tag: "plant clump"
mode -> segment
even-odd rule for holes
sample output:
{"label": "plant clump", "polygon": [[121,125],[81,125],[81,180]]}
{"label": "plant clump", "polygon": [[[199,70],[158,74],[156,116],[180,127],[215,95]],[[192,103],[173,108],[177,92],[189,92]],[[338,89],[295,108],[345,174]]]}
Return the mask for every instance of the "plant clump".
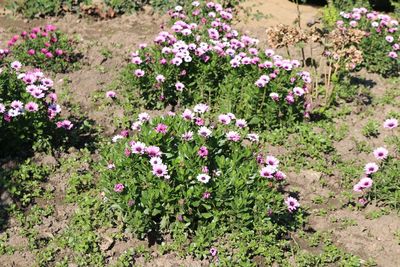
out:
{"label": "plant clump", "polygon": [[[170,113],[165,116],[151,118],[148,113],[141,113],[133,124],[132,131],[125,131],[113,137],[113,142],[103,150],[103,166],[99,171],[104,189],[103,197],[115,214],[121,214],[126,228],[140,236],[161,233],[170,233],[177,242],[184,240],[182,245],[187,246],[189,252],[216,259],[217,251],[220,259],[226,261],[228,256],[232,258],[232,262],[249,262],[253,256],[262,255],[272,262],[270,250],[283,249],[285,242],[279,238],[301,221],[302,212],[298,212],[300,204],[294,196],[285,197],[283,189],[286,176],[279,168],[279,160],[266,152],[260,142],[258,134],[250,131],[245,120],[236,117],[232,113],[220,114],[214,119],[206,104],[198,104],[192,109],[187,109],[180,114]],[[241,235],[252,242],[257,243],[258,249],[244,249],[235,256],[231,251],[239,244],[229,238]]]}

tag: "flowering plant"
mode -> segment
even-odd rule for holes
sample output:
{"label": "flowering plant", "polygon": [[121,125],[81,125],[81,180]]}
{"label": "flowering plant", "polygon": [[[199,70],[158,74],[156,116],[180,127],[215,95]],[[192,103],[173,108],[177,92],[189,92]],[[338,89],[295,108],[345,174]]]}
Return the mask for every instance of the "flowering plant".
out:
{"label": "flowering plant", "polygon": [[9,54],[13,60],[16,59],[24,63],[24,64],[55,72],[66,72],[74,68],[80,56],[75,49],[76,45],[75,41],[70,39],[53,25],[47,25],[43,27],[35,27],[29,32],[24,31],[19,35],[14,35],[8,42],[8,49],[2,50],[4,54]]}
{"label": "flowering plant", "polygon": [[[262,234],[256,236],[255,231],[263,232],[278,243],[278,236],[294,225],[301,214],[296,212],[300,203],[293,197],[285,198],[281,188],[286,176],[279,168],[279,159],[265,153],[259,142],[259,136],[249,131],[245,120],[236,118],[233,114],[220,114],[214,121],[208,111],[209,107],[204,104],[198,104],[192,109],[187,109],[181,114],[169,113],[167,116],[152,118],[146,113],[139,114],[139,118],[132,126],[133,132],[125,131],[113,137],[114,144],[107,146],[103,152],[103,167],[100,171],[104,188],[104,200],[109,203],[115,213],[121,213],[128,228],[143,237],[151,231],[172,234],[176,239],[181,234],[189,235],[195,240],[191,246],[194,251],[201,252],[207,251],[214,242],[219,242],[221,237],[235,230],[250,232],[253,239],[264,238]],[[249,252],[248,258],[265,250]]]}
{"label": "flowering plant", "polygon": [[0,141],[1,151],[10,154],[10,151],[17,151],[23,148],[32,148],[32,145],[43,146],[51,139],[51,135],[56,128],[63,128],[69,130],[73,127],[72,123],[67,120],[57,121],[62,108],[57,103],[57,95],[53,89],[53,81],[45,76],[39,69],[23,72],[21,62],[16,61],[0,69],[0,128],[1,132]]}
{"label": "flowering plant", "polygon": [[[385,129],[391,131],[393,135],[391,137],[395,145],[395,152],[389,153],[388,149],[384,147],[378,147],[372,152],[377,162],[370,162],[365,165],[363,177],[353,186],[353,190],[361,195],[358,200],[360,204],[365,205],[369,199],[378,197],[379,201],[383,201],[387,204],[397,209],[399,208],[398,204],[398,188],[399,190],[398,173],[399,164],[398,155],[398,151],[400,147],[400,143],[398,138],[394,133],[399,124],[397,119],[391,118],[384,121],[383,126]],[[374,186],[374,190],[370,190]]]}
{"label": "flowering plant", "polygon": [[[200,102],[205,102],[212,107],[218,106],[221,112],[232,112],[245,118],[253,118],[248,123],[260,126],[272,127],[302,119],[304,115],[308,115],[306,97],[311,79],[309,73],[300,69],[300,61],[285,59],[270,49],[261,52],[257,46],[258,40],[254,38],[244,35],[233,29],[231,23],[233,15],[230,9],[224,9],[221,5],[212,2],[202,3],[196,1],[186,10],[179,6],[170,12],[172,23],[171,32],[163,31],[155,37],[153,46],[140,45],[140,49],[131,54],[131,62],[124,72],[125,81],[129,88],[134,88],[138,90],[139,97],[146,108],[162,108],[168,105],[179,106],[185,106]],[[126,95],[130,102],[137,101],[138,96],[129,91]]]}
{"label": "flowering plant", "polygon": [[362,66],[366,67],[369,71],[378,73],[387,76],[399,75],[400,67],[400,59],[399,55],[400,47],[400,32],[398,28],[399,22],[388,15],[379,13],[375,11],[369,11],[365,8],[354,8],[350,13],[342,12],[340,13],[342,20],[337,21],[336,25],[339,29],[352,28],[359,29],[366,32],[367,36],[358,44],[363,53],[364,62]]}

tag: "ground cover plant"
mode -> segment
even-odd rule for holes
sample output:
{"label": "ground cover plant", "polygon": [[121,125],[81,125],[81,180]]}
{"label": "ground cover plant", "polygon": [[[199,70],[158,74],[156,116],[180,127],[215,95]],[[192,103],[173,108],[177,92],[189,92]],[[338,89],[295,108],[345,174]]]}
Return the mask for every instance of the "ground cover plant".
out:
{"label": "ground cover plant", "polygon": [[[192,109],[186,109],[183,113],[175,114],[171,113],[164,117],[151,118],[147,113],[141,113],[138,120],[133,125],[134,130],[131,134],[127,131],[113,137],[114,143],[103,151],[103,170],[100,171],[104,188],[104,199],[116,214],[122,214],[125,225],[129,230],[140,236],[144,236],[170,233],[174,239],[182,241],[189,238],[188,251],[202,257],[217,258],[222,263],[228,260],[238,263],[250,262],[253,257],[262,255],[270,263],[277,260],[268,251],[273,250],[284,250],[285,242],[279,238],[289,230],[293,230],[302,220],[302,213],[297,211],[300,205],[296,198],[285,196],[282,186],[286,176],[279,168],[279,160],[272,155],[268,155],[259,143],[259,136],[249,131],[245,120],[237,118],[232,114],[220,114],[216,120],[209,115],[209,107],[204,104],[198,104]],[[238,253],[232,254],[232,249],[237,248],[240,242],[228,241],[232,235],[252,239],[251,243],[258,247],[241,248]]]}
{"label": "ground cover plant", "polygon": [[306,96],[308,92],[308,86],[311,82],[310,74],[300,68],[301,63],[296,60],[285,59],[270,49],[262,50],[257,47],[258,40],[240,33],[232,28],[231,22],[233,18],[232,10],[224,8],[220,5],[212,2],[202,3],[194,1],[191,8],[183,10],[179,5],[170,14],[172,20],[171,33],[163,30],[154,40],[154,45],[141,45],[139,49],[131,54],[131,62],[123,73],[125,87],[129,89],[124,96],[131,105],[137,103],[147,108],[156,109],[164,108],[170,105],[177,107],[191,105],[198,102],[204,102],[221,112],[232,112],[249,120],[249,124],[263,128],[271,128],[299,121],[308,114]]}
{"label": "ground cover plant", "polygon": [[[234,30],[232,25],[250,32],[265,33],[251,23],[233,22],[233,15],[246,16],[236,12],[236,1],[226,1],[221,5],[210,2],[187,2],[168,11],[169,23],[163,16],[160,35],[154,26],[157,14],[142,13],[104,21],[82,18],[79,14],[31,22],[3,16],[5,37],[52,20],[61,28],[67,27],[79,37],[86,62],[77,72],[69,60],[59,66],[68,68],[67,73],[53,73],[54,82],[44,73],[59,72],[52,64],[44,64],[40,70],[34,68],[42,61],[31,56],[32,66],[25,64],[26,59],[17,60],[15,49],[23,38],[11,38],[10,47],[0,51],[0,106],[2,110],[0,122],[0,262],[5,266],[302,266],[397,266],[400,234],[399,203],[399,101],[398,78],[388,78],[365,72],[362,66],[364,55],[360,46],[366,31],[351,27],[339,28],[336,23],[339,12],[331,6],[325,10],[324,26],[317,18],[310,30],[305,28],[300,6],[287,1],[271,0],[266,4],[256,0],[247,0],[245,5],[257,4],[266,24],[280,20],[292,8],[291,18],[296,20],[293,27],[279,26],[271,27],[267,35],[256,35],[263,43],[265,37],[274,50],[261,48],[256,39]],[[127,68],[123,60],[134,44],[140,47],[130,55]],[[126,1],[107,1],[116,5],[124,13]],[[41,52],[43,42],[36,40],[31,45]]]}
{"label": "ground cover plant", "polygon": [[359,44],[359,48],[363,53],[363,62],[361,66],[365,67],[369,71],[378,73],[385,76],[398,76],[400,69],[400,58],[398,54],[400,49],[400,32],[398,28],[399,23],[397,19],[388,15],[374,11],[369,11],[365,8],[355,8],[350,12],[341,12],[340,15],[343,19],[336,21],[337,27],[341,30],[346,30],[346,28],[352,28],[359,29],[366,32],[366,38],[363,38]]}
{"label": "ground cover plant", "polygon": [[48,24],[42,27],[36,27],[31,29],[30,32],[23,31],[20,35],[15,35],[7,42],[8,48],[3,50],[3,58],[13,60],[17,60],[25,64],[33,67],[45,69],[45,70],[55,72],[66,72],[72,70],[77,67],[77,62],[81,56],[76,47],[76,41],[72,40],[53,25]]}
{"label": "ground cover plant", "polygon": [[2,147],[1,154],[3,155],[19,153],[19,150],[24,148],[28,151],[32,149],[45,149],[50,147],[50,140],[61,138],[62,134],[58,128],[62,128],[62,131],[72,129],[73,125],[69,120],[64,120],[60,118],[61,108],[57,101],[57,95],[53,90],[54,81],[46,77],[43,72],[38,69],[28,70],[18,61],[15,61],[10,64],[6,64],[1,68],[0,79],[0,110],[1,116],[0,127],[2,134],[0,139],[0,143]]}

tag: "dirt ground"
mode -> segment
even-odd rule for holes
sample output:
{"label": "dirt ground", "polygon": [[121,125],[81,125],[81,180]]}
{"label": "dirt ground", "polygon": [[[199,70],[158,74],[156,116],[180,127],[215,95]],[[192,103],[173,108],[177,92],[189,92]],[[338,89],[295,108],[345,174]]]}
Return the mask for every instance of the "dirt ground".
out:
{"label": "dirt ground", "polygon": [[[57,90],[61,90],[64,79],[68,77],[68,87],[71,92],[72,101],[80,105],[85,113],[100,126],[106,129],[106,134],[111,135],[115,129],[108,113],[123,114],[115,107],[100,108],[93,99],[94,94],[102,92],[118,74],[120,69],[125,65],[128,54],[141,43],[150,43],[160,29],[160,24],[164,23],[166,18],[147,10],[141,13],[98,22],[91,18],[81,18],[70,14],[60,18],[52,18],[29,21],[6,14],[0,16],[0,39],[3,44],[12,35],[35,26],[47,23],[55,24],[67,34],[77,36],[81,41],[81,48],[85,52],[84,65],[79,71],[56,76]],[[335,208],[328,216],[322,217],[311,213],[309,220],[310,227],[316,230],[331,231],[336,245],[364,259],[373,258],[380,267],[400,266],[400,247],[393,233],[400,228],[400,218],[395,214],[389,214],[373,220],[366,216],[374,207],[360,211],[349,210],[341,207],[340,197],[331,199],[329,203],[318,205],[312,202],[313,196],[326,195],[330,192],[338,192],[338,182],[341,177],[330,177],[329,186],[323,188],[319,182],[322,174],[309,170],[305,170],[299,174],[288,174],[288,181],[292,187],[298,188],[304,205],[310,207],[311,211],[327,207]],[[266,27],[281,23],[292,24],[297,17],[296,5],[288,1],[278,0],[248,0],[242,7],[251,8],[253,15],[247,18],[245,12],[241,12],[236,27],[263,40]],[[63,202],[66,188],[66,174],[54,173],[48,182],[61,197],[51,204],[55,206],[55,215],[49,217],[38,230],[41,235],[54,235],[67,225],[68,219],[77,207]],[[155,260],[146,264],[138,258],[137,264],[147,266],[206,266],[206,262],[196,261],[190,258],[180,259],[173,254],[159,255],[155,252]],[[22,249],[11,255],[0,256],[0,266],[30,266],[34,260],[34,256],[27,250]],[[138,244],[139,240],[132,239],[104,247],[111,262],[125,250]],[[362,157],[367,160],[370,155],[360,155],[355,152],[354,144],[349,137],[334,145],[344,158]],[[364,138],[360,131],[368,119],[355,116],[342,121],[353,129],[352,136],[361,140]],[[309,6],[300,6],[302,17],[301,22],[303,26],[308,22],[316,19],[321,8]],[[13,234],[9,244],[27,248],[27,240],[19,234],[16,224],[11,217],[9,227]],[[372,88],[372,94],[380,96],[388,86],[383,79],[372,77],[377,82]],[[389,110],[376,110],[376,120],[382,120]],[[355,221],[351,226],[343,227],[337,222],[345,219]],[[101,52],[105,49],[109,50],[113,56],[107,58]],[[378,145],[386,136],[382,135],[374,141]],[[360,72],[360,76],[366,75]]]}

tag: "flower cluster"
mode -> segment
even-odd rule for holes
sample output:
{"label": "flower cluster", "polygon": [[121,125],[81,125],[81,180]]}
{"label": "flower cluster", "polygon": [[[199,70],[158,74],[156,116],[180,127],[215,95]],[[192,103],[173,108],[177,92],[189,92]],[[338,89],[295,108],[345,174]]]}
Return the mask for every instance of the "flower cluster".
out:
{"label": "flower cluster", "polygon": [[42,28],[38,27],[32,28],[30,32],[23,31],[20,35],[15,35],[7,42],[8,49],[1,50],[0,54],[11,56],[14,60],[16,59],[24,63],[24,64],[48,70],[52,70],[56,72],[64,72],[73,67],[73,63],[77,60],[77,55],[74,50],[74,41],[70,40],[53,25],[46,25]]}
{"label": "flower cluster", "polygon": [[64,120],[55,122],[59,117],[61,111],[61,107],[57,102],[57,95],[54,91],[53,87],[54,83],[51,79],[46,77],[43,72],[38,69],[27,71],[23,71],[23,65],[18,61],[14,61],[9,66],[5,66],[0,69],[0,94],[3,98],[0,98],[0,128],[3,132],[1,144],[4,146],[12,145],[19,140],[24,143],[28,142],[30,138],[39,139],[52,128],[63,128],[69,130],[74,126],[69,120]]}
{"label": "flower cluster", "polygon": [[[199,104],[178,113],[170,112],[163,116],[153,118],[146,112],[140,113],[129,130],[125,130],[112,138],[112,142],[103,152],[103,164],[102,181],[107,202],[111,205],[120,207],[129,222],[134,222],[136,233],[143,235],[155,229],[174,231],[178,226],[195,233],[200,227],[208,227],[213,218],[219,218],[218,225],[227,229],[240,225],[253,229],[255,223],[264,221],[267,216],[297,216],[296,211],[300,206],[297,200],[291,197],[285,198],[279,187],[286,177],[285,173],[279,169],[279,159],[265,153],[259,141],[259,135],[250,131],[246,120],[237,117],[231,113],[223,113],[215,116],[211,114],[209,105]],[[207,232],[213,239],[217,237],[217,231]]]}
{"label": "flower cluster", "polygon": [[357,46],[363,52],[365,59],[365,67],[372,71],[387,75],[398,75],[400,61],[398,54],[400,50],[400,44],[399,21],[386,14],[382,14],[375,11],[369,11],[365,8],[355,8],[350,12],[341,12],[340,15],[343,19],[336,22],[337,29],[344,30],[356,29],[364,31],[366,36]]}
{"label": "flower cluster", "polygon": [[[291,119],[300,119],[305,111],[306,99],[305,95],[309,92],[308,87],[312,80],[309,73],[300,69],[301,63],[296,60],[285,59],[270,49],[262,50],[258,47],[259,40],[246,35],[241,34],[232,27],[231,23],[233,15],[230,9],[225,9],[219,4],[209,2],[203,5],[194,2],[191,10],[176,9],[170,12],[173,23],[169,31],[162,31],[154,39],[154,45],[150,46],[142,44],[137,51],[131,53],[131,63],[128,67],[131,76],[130,81],[134,87],[138,88],[141,95],[148,107],[161,107],[169,104],[176,105],[186,105],[195,102],[205,102],[212,107],[217,106],[223,106],[225,112],[232,112],[248,118],[260,114],[259,119],[264,122],[265,114],[271,114],[271,122],[279,118],[283,121]],[[281,118],[287,115],[291,118]]]}
{"label": "flower cluster", "polygon": [[[373,183],[372,177],[380,168],[379,164],[375,162],[368,162],[364,167],[364,176],[360,179],[358,183],[354,185],[353,190],[356,192],[363,192],[372,187]],[[384,147],[377,147],[373,152],[375,159],[383,164],[387,160],[389,156],[389,151]],[[382,126],[386,129],[393,130],[398,127],[398,120],[393,118],[385,120]],[[364,199],[362,197],[362,202],[365,203]]]}

